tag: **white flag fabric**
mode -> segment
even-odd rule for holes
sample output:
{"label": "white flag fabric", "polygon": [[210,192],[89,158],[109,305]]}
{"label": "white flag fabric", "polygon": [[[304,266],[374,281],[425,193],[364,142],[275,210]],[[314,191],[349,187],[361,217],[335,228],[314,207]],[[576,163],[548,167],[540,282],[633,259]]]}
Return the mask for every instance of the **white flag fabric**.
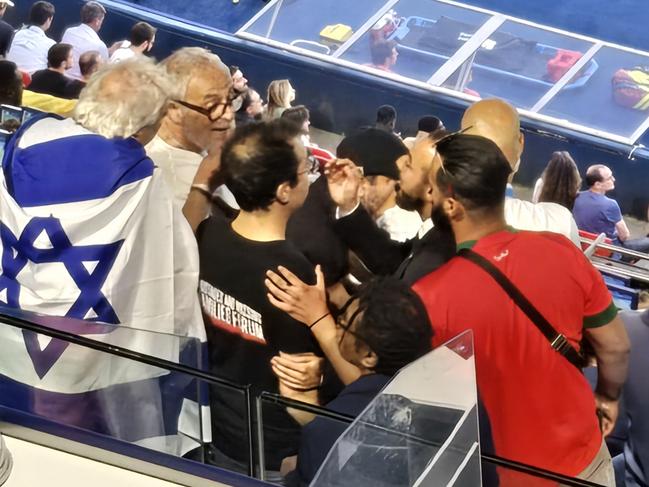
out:
{"label": "white flag fabric", "polygon": [[[200,346],[206,339],[197,296],[198,254],[194,234],[174,203],[158,171],[136,139],[107,139],[87,131],[72,120],[46,116],[28,120],[6,144],[0,177],[0,305],[75,320],[58,320],[56,327],[175,362],[190,360],[199,366]],[[156,368],[2,325],[0,329],[0,402],[64,422],[178,454],[177,430],[183,393],[188,407],[185,388],[193,389],[191,400],[198,401],[196,384],[189,388],[189,379]],[[208,435],[195,430],[191,435]]]}

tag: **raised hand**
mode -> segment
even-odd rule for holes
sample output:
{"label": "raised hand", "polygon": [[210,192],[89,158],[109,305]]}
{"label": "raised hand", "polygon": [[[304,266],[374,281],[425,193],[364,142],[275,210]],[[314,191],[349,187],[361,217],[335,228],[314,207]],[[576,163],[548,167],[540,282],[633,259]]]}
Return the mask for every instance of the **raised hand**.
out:
{"label": "raised hand", "polygon": [[327,163],[325,167],[325,174],[327,178],[329,190],[332,199],[344,214],[352,211],[359,203],[361,182],[363,178],[363,172],[361,167],[357,166],[349,159],[336,159]]}

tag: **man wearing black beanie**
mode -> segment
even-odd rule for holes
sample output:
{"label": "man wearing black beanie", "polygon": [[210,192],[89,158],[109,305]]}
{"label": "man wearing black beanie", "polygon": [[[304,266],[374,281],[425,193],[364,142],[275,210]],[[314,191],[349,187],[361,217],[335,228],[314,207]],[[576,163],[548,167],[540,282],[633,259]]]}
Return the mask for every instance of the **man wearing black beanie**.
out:
{"label": "man wearing black beanie", "polygon": [[361,189],[361,203],[364,208],[377,223],[378,227],[388,232],[392,240],[403,242],[415,236],[422,224],[421,218],[416,211],[408,211],[399,207],[396,202],[396,188],[399,178],[399,172],[396,162],[399,158],[408,154],[408,150],[397,136],[379,129],[370,128],[351,135],[343,140],[337,148],[337,156],[342,159],[348,159],[363,168],[364,177]]}
{"label": "man wearing black beanie", "polygon": [[364,129],[345,138],[337,149],[337,157],[351,161],[363,169],[364,179],[359,196],[361,203],[349,215],[341,215],[329,192],[328,180],[322,176],[311,187],[306,202],[290,219],[287,229],[287,239],[292,241],[314,265],[321,264],[327,287],[334,285],[349,273],[348,250],[353,250],[372,273],[383,275],[393,274],[409,283],[413,283],[445,262],[455,254],[455,244],[451,233],[436,229],[429,231],[431,225],[421,224],[420,235],[403,242],[392,240],[389,233],[378,226],[372,215],[372,206],[382,207],[378,204],[384,188],[373,188],[371,181],[374,176],[382,176],[393,181],[391,185],[394,190],[401,175],[397,163],[403,159],[409,159],[409,152],[398,137],[376,129]]}

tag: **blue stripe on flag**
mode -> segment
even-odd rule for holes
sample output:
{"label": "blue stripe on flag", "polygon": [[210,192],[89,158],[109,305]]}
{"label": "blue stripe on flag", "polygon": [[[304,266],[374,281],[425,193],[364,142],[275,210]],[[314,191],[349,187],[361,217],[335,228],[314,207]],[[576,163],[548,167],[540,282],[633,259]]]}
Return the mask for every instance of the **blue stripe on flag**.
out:
{"label": "blue stripe on flag", "polygon": [[108,197],[120,187],[143,179],[153,175],[154,163],[148,158],[142,145],[133,138],[123,139],[107,139],[98,135],[79,135],[57,139],[25,148],[16,147],[22,134],[43,117],[34,121],[30,120],[8,141],[3,162],[3,169],[9,192],[17,203],[23,207],[30,207],[77,202]]}

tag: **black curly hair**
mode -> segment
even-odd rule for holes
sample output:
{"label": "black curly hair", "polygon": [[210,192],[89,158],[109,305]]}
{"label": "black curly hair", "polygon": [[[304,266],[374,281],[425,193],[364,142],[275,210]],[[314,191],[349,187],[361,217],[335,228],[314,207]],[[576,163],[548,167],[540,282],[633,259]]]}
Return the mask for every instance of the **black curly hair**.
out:
{"label": "black curly hair", "polygon": [[375,277],[360,287],[358,291],[346,304],[343,311],[354,301],[358,301],[358,309],[355,313],[356,328],[352,332],[357,338],[366,343],[378,357],[375,373],[392,376],[400,369],[430,351],[433,332],[426,309],[417,294],[403,282],[393,277]]}

